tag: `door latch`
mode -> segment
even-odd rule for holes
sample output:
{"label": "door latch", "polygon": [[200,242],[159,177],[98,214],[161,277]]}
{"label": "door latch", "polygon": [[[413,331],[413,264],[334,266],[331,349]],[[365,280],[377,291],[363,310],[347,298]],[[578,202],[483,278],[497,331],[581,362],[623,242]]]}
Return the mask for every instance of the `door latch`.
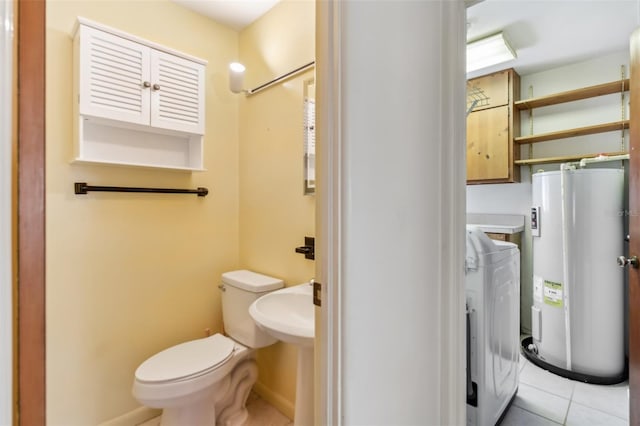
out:
{"label": "door latch", "polygon": [[312,280],[313,290],[313,304],[316,306],[320,307],[321,305],[321,296],[322,284],[314,280]]}
{"label": "door latch", "polygon": [[629,258],[627,258],[624,256],[619,256],[617,259],[617,263],[619,267],[631,266],[636,269],[640,267],[640,262],[637,256],[633,256]]}

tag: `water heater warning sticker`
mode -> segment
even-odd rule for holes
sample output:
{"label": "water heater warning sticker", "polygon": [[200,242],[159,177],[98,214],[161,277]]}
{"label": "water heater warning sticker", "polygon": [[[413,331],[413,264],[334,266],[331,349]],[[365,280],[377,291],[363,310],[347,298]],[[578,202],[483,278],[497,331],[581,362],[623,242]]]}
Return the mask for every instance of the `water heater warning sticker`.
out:
{"label": "water heater warning sticker", "polygon": [[558,307],[563,307],[563,299],[562,284],[545,280],[544,283],[544,303],[551,306]]}

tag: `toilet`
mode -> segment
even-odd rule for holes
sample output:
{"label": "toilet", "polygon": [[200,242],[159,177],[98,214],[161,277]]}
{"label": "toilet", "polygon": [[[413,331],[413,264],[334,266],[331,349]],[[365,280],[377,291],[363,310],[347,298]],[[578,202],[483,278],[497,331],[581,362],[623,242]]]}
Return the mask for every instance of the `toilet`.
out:
{"label": "toilet", "polygon": [[222,274],[222,281],[220,285],[223,321],[227,336],[219,334],[179,344],[164,350],[144,361],[136,370],[132,394],[144,406],[163,409],[160,426],[209,425],[220,425],[231,426],[243,424],[248,416],[245,406],[247,397],[257,378],[257,367],[254,355],[255,349],[274,344],[277,340],[258,328],[250,316],[248,310],[253,301],[265,294],[285,286],[282,280],[246,270],[237,270]]}

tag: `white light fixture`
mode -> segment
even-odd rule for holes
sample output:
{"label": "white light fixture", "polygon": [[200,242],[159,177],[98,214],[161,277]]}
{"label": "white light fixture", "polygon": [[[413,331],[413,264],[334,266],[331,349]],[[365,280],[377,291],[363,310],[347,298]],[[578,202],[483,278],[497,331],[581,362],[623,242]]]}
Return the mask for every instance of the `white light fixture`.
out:
{"label": "white light fixture", "polygon": [[229,64],[229,82],[230,90],[234,93],[238,93],[247,92],[243,88],[244,76],[245,70],[245,66],[238,62],[234,62]]}
{"label": "white light fixture", "polygon": [[517,57],[515,52],[507,42],[502,32],[500,33],[471,42],[467,44],[467,73],[511,60]]}

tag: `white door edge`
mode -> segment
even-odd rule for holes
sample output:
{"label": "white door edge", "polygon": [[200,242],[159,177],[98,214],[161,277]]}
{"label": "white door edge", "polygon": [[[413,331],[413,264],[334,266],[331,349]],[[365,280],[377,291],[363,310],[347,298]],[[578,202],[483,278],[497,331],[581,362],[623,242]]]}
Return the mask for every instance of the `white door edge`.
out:
{"label": "white door edge", "polygon": [[[344,409],[342,373],[342,362],[344,353],[341,312],[344,308],[341,296],[341,279],[344,266],[341,251],[342,152],[343,148],[341,114],[341,34],[342,2],[316,2],[316,14],[317,138],[318,142],[317,155],[318,185],[316,195],[316,279],[322,284],[322,308],[316,310],[315,424],[338,426],[343,424]],[[440,203],[440,231],[437,238],[451,248],[440,256],[441,264],[437,295],[440,308],[438,330],[439,337],[432,350],[437,353],[438,365],[431,367],[438,370],[439,399],[437,416],[442,424],[466,424],[466,417],[464,396],[465,378],[464,265],[465,184],[464,163],[464,103],[452,101],[443,112],[444,140],[460,140],[462,145],[444,144],[439,155],[442,160],[441,181],[451,182],[453,191],[443,191]],[[463,2],[445,3],[442,17],[459,32],[460,39],[449,39],[451,55],[443,57],[443,71],[464,56],[464,30],[460,16],[464,9]],[[464,98],[464,69],[458,73],[444,74],[442,93],[447,96]],[[429,182],[424,185],[439,185],[439,182]]]}
{"label": "white door edge", "polygon": [[0,424],[5,425],[13,424],[13,386],[11,378],[13,374],[13,358],[12,354],[13,342],[13,316],[12,241],[12,130],[12,99],[14,20],[12,1],[0,2],[0,65],[4,71],[0,80],[0,131],[0,283],[0,377],[4,378],[0,383]]}
{"label": "white door edge", "polygon": [[316,2],[316,75],[321,77],[319,86],[317,77],[316,106],[316,140],[322,140],[321,147],[316,153],[316,166],[318,183],[316,192],[316,278],[322,285],[323,307],[316,310],[315,393],[315,424],[340,426],[342,422],[341,411],[341,381],[340,367],[341,351],[340,314],[341,310],[340,281],[341,258],[340,253],[340,203],[341,197],[340,174],[341,148],[340,108],[337,102],[340,98],[339,74],[340,42],[339,22],[341,2]]}

